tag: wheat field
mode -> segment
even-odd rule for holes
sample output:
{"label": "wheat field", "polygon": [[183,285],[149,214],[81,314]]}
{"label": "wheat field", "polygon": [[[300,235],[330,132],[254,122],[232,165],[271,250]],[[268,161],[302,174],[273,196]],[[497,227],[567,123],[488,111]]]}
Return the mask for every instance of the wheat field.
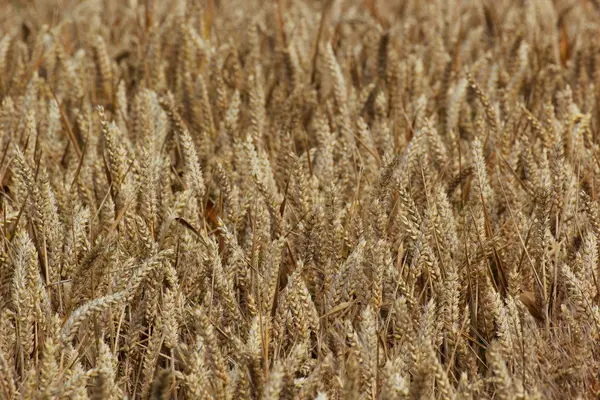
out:
{"label": "wheat field", "polygon": [[600,3],[596,0],[326,0],[38,0],[5,0],[0,6],[0,399],[545,399],[553,398],[594,399],[600,397],[600,192]]}

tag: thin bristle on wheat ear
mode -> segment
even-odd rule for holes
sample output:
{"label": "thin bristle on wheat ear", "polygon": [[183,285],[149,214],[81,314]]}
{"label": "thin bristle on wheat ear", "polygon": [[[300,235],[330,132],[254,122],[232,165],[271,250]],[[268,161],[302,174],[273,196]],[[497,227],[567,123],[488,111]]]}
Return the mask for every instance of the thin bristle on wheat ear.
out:
{"label": "thin bristle on wheat ear", "polygon": [[147,399],[329,399],[596,398],[600,392],[600,206],[598,202],[600,105],[600,10],[593,1],[444,1],[278,0],[86,2],[45,1],[5,3],[0,20],[0,348],[0,398]]}

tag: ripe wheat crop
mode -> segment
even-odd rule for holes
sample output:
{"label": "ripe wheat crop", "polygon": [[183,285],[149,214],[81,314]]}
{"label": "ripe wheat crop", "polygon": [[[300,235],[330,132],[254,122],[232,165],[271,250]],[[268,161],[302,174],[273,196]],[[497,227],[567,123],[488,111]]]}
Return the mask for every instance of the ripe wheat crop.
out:
{"label": "ripe wheat crop", "polygon": [[600,391],[600,192],[600,3],[596,0],[272,0],[12,0],[0,6],[0,399],[497,399],[598,398]]}

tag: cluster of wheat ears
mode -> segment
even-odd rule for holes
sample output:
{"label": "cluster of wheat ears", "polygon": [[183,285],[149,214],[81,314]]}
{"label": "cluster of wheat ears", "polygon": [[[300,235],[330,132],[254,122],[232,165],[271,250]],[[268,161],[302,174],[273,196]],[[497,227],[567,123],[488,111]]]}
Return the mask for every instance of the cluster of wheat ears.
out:
{"label": "cluster of wheat ears", "polygon": [[539,0],[523,1],[202,0],[4,1],[0,23],[0,399],[315,399],[504,399],[597,398],[599,390],[600,338],[600,207],[596,183],[600,184],[600,4],[596,1]]}

